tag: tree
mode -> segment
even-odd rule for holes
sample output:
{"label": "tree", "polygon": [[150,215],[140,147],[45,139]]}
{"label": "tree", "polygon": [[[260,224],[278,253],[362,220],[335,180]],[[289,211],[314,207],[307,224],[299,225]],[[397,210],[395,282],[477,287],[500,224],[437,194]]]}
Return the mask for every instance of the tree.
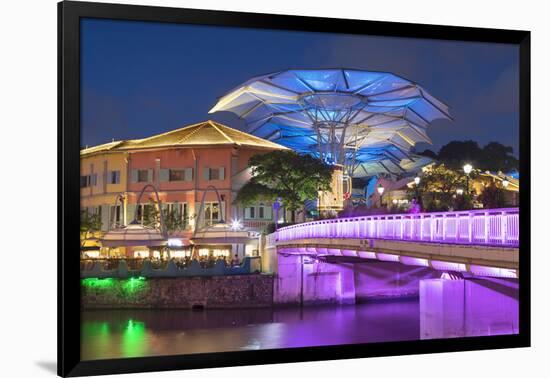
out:
{"label": "tree", "polygon": [[500,208],[504,207],[505,203],[504,198],[504,191],[496,186],[493,182],[490,186],[485,187],[480,196],[480,199],[483,204],[483,208]]}
{"label": "tree", "polygon": [[474,167],[483,171],[489,170],[495,172],[500,171],[507,172],[519,168],[519,163],[517,158],[513,156],[513,148],[497,142],[490,142],[481,149],[477,142],[470,140],[468,141],[452,141],[442,147],[439,152],[437,159],[449,168],[457,170],[461,170],[464,164],[471,163]]}
{"label": "tree", "polygon": [[[444,164],[435,165],[423,174],[420,182],[418,188],[409,189],[409,197],[414,197],[418,191],[422,197],[422,203],[425,209],[429,211],[447,211],[452,208],[465,208],[470,205],[470,194],[466,192],[466,177],[459,171],[450,169]],[[464,189],[463,198],[457,198],[457,189]],[[470,175],[470,179],[476,176],[474,171]]]}
{"label": "tree", "polygon": [[87,209],[83,209],[85,210],[81,210],[80,217],[80,228],[81,238],[83,243],[88,237],[90,233],[94,233],[100,231],[102,226],[101,215],[99,214],[91,214]]}
{"label": "tree", "polygon": [[[166,208],[163,209],[163,215],[164,225],[168,234],[172,234],[185,228],[185,222],[180,213],[176,210],[178,206],[173,206],[172,209]],[[155,227],[155,228],[160,226],[160,215],[157,204],[153,201],[150,201],[150,203],[144,206],[143,225],[150,227]]]}
{"label": "tree", "polygon": [[461,170],[464,164],[469,163],[475,167],[480,169],[480,164],[483,159],[482,155],[482,151],[477,142],[470,140],[465,141],[452,141],[442,147],[439,152],[438,157],[439,161],[449,168],[457,170]]}
{"label": "tree", "polygon": [[417,155],[428,157],[432,159],[437,160],[438,159],[438,155],[433,151],[429,149],[425,149],[424,151],[416,153],[419,154]]}
{"label": "tree", "polygon": [[238,192],[235,202],[244,205],[250,204],[262,200],[272,200],[277,197],[281,198],[286,209],[291,211],[293,224],[295,220],[295,213],[303,204],[305,200],[317,198],[319,191],[330,191],[333,171],[331,166],[318,159],[308,155],[304,155],[288,150],[278,150],[264,154],[256,155],[251,158],[248,164],[251,168],[252,178]]}
{"label": "tree", "polygon": [[513,170],[517,170],[519,167],[519,160],[513,156],[513,148],[510,146],[506,146],[496,142],[490,142],[482,149],[483,160],[480,164],[480,169],[484,170],[497,171],[509,172]]}

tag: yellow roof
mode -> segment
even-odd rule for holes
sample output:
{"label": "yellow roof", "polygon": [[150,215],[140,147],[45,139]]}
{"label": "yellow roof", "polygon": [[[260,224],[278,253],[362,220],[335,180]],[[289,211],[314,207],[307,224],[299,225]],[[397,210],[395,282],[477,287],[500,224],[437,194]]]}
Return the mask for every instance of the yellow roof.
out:
{"label": "yellow roof", "polygon": [[210,120],[142,139],[113,142],[81,150],[81,155],[110,151],[124,151],[171,147],[184,147],[218,145],[231,145],[244,146],[282,150],[287,148],[276,143],[257,137]]}
{"label": "yellow roof", "polygon": [[109,151],[120,145],[124,143],[124,141],[115,141],[91,147],[89,147],[83,148],[85,149],[80,150],[80,155],[84,155],[101,152]]}

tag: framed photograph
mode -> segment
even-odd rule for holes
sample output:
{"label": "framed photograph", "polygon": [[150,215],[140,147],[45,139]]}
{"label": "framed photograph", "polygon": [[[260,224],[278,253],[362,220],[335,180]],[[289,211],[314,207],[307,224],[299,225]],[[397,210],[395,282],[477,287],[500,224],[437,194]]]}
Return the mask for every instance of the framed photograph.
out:
{"label": "framed photograph", "polygon": [[59,164],[58,169],[59,311],[58,374],[64,376],[92,375],[519,347],[530,346],[530,32],[503,30],[63,1],[59,5]]}

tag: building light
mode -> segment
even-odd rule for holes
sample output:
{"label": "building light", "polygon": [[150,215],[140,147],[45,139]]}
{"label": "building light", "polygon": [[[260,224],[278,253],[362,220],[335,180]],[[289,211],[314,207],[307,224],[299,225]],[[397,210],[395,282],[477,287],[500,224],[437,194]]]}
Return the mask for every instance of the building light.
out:
{"label": "building light", "polygon": [[231,223],[231,229],[236,230],[238,230],[242,228],[243,226],[240,220],[236,219],[233,219]]}
{"label": "building light", "polygon": [[149,256],[149,251],[147,250],[137,250],[139,251],[134,251],[134,257],[137,258],[148,258]]}
{"label": "building light", "polygon": [[183,246],[183,243],[181,239],[173,238],[169,238],[167,242],[168,247],[179,247]]}

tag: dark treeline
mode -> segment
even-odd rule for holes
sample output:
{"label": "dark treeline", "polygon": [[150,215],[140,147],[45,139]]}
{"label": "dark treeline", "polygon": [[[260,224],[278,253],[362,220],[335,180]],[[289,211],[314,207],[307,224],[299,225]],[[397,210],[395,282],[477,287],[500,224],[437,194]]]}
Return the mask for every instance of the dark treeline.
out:
{"label": "dark treeline", "polygon": [[509,172],[513,170],[519,170],[519,161],[513,154],[513,148],[497,142],[491,142],[481,148],[478,143],[472,140],[464,141],[451,141],[442,147],[437,154],[434,151],[427,149],[419,153],[419,155],[430,157],[444,164],[449,168],[454,169],[461,169],[464,164],[469,163],[473,165],[476,169],[494,171]]}

